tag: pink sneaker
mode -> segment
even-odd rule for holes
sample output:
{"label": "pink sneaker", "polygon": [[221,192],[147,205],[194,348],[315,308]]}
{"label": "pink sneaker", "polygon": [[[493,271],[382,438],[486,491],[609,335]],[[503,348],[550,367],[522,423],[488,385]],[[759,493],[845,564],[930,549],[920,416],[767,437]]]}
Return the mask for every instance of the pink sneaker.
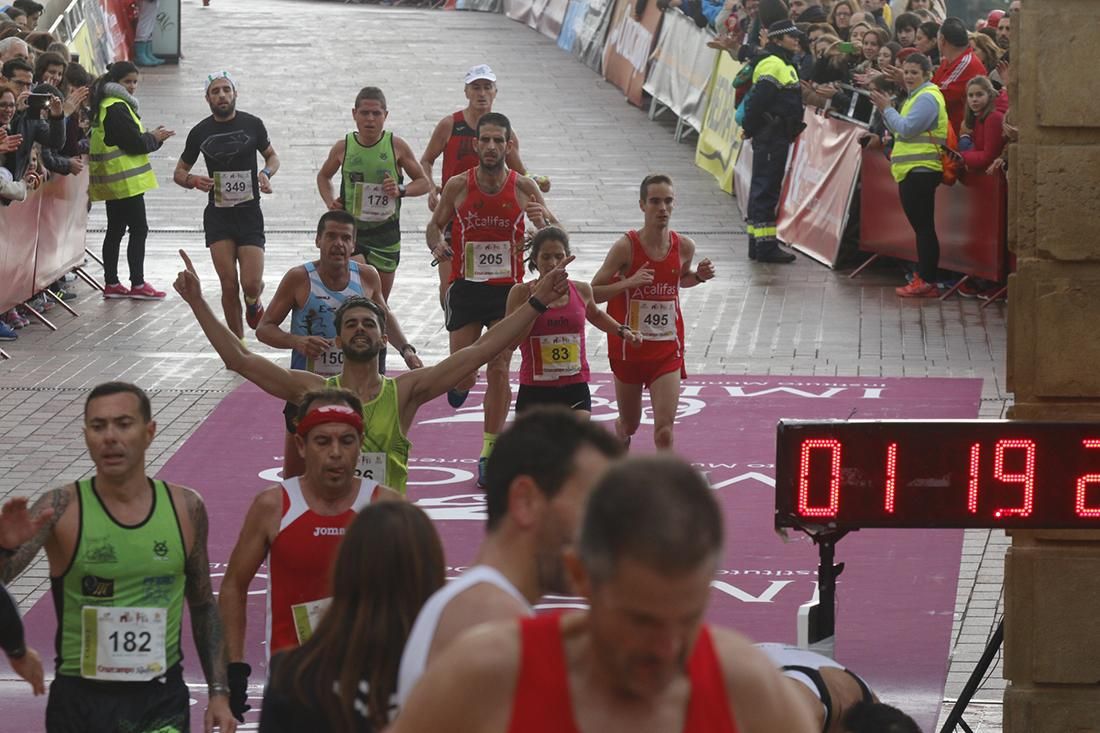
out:
{"label": "pink sneaker", "polygon": [[925,283],[919,276],[915,276],[909,284],[903,287],[895,288],[895,292],[899,297],[908,298],[934,298],[939,296],[937,287],[933,284]]}
{"label": "pink sneaker", "polygon": [[147,300],[163,300],[166,296],[166,292],[157,290],[146,281],[140,286],[134,287],[129,292],[130,299]]}
{"label": "pink sneaker", "polygon": [[113,299],[128,298],[130,295],[130,290],[120,283],[106,285],[103,291],[103,295],[104,299]]}

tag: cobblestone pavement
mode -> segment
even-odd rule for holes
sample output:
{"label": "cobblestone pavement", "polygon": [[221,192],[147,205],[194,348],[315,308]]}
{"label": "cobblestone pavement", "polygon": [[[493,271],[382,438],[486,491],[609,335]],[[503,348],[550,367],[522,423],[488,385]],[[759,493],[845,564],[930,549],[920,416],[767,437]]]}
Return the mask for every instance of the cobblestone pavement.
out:
{"label": "cobblestone pavement", "polygon": [[[1001,418],[1011,398],[1005,389],[1006,306],[998,304],[980,311],[978,301],[904,302],[891,292],[901,279],[893,269],[872,270],[854,281],[802,257],[792,266],[755,266],[744,259],[745,233],[735,203],[692,163],[692,146],[674,142],[670,120],[652,122],[618,92],[547,39],[501,16],[283,0],[213,0],[212,7],[182,0],[184,63],[145,72],[138,92],[146,125],[165,124],[178,132],[153,159],[162,188],[147,195],[151,229],[147,267],[148,279],[165,290],[179,267],[178,248],[192,252],[211,297],[218,291],[200,231],[204,196],[175,187],[170,176],[190,127],[209,112],[202,97],[202,79],[213,70],[229,69],[240,82],[240,108],[263,117],[284,164],[263,207],[269,230],[265,281],[270,295],[285,270],[312,256],[313,225],[322,209],[313,178],[330,146],[350,128],[353,96],[363,84],[379,84],[389,96],[389,126],[420,154],[437,119],[463,106],[462,72],[473,63],[488,62],[500,76],[497,109],[510,116],[522,140],[522,154],[530,169],[554,179],[548,203],[574,233],[575,274],[589,276],[617,234],[640,223],[636,185],[645,173],[661,169],[674,177],[678,200],[673,226],[696,237],[700,257],[711,257],[720,273],[714,282],[685,292],[689,370],[700,373],[836,376],[958,376],[984,379],[981,417]],[[165,303],[103,302],[80,284],[79,319],[52,309],[57,333],[36,325],[23,330],[18,341],[4,346],[15,358],[0,365],[0,496],[33,494],[91,471],[80,433],[80,410],[85,389],[106,379],[127,379],[150,389],[161,431],[149,458],[156,471],[239,379],[223,370],[182,302],[172,294]],[[955,698],[1000,615],[1005,537],[1002,532],[968,531],[962,557],[948,698]],[[444,357],[447,348],[422,232],[428,212],[420,200],[405,206],[406,245],[391,304],[428,364]],[[999,666],[976,697],[991,704],[975,706],[970,721],[975,731],[999,731],[1001,681]],[[45,564],[38,563],[14,583],[13,590],[25,608],[49,587]],[[95,208],[91,227],[103,227],[102,207]],[[96,251],[101,233],[92,231],[87,240]]]}

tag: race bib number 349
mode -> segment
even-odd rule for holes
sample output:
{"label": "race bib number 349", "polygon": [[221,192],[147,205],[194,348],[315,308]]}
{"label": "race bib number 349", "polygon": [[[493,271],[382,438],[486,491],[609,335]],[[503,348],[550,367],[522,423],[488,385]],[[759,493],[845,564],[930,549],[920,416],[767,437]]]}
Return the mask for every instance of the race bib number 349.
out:
{"label": "race bib number 349", "polygon": [[254,199],[254,194],[252,180],[252,175],[250,171],[216,171],[213,175],[215,183],[214,191],[215,207],[231,207]]}
{"label": "race bib number 349", "polygon": [[166,643],[167,609],[144,607],[98,607],[88,606],[82,608],[81,676],[90,679],[128,681],[148,681],[166,672]]}

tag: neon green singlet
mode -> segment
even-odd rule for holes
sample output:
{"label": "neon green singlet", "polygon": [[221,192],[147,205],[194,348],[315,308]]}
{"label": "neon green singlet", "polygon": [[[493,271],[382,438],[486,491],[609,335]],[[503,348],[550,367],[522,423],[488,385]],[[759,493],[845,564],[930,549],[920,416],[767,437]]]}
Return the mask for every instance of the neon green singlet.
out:
{"label": "neon green singlet", "polygon": [[[374,480],[404,495],[406,491],[408,468],[408,457],[412,445],[403,433],[400,423],[396,380],[383,376],[383,385],[378,395],[372,400],[363,404],[364,435],[361,447],[360,475]],[[340,374],[326,379],[326,387],[341,388]]]}
{"label": "neon green singlet", "polygon": [[149,480],[154,498],[148,518],[135,526],[120,525],[109,513],[90,480],[76,482],[80,514],[79,534],[72,561],[62,576],[51,579],[51,589],[59,624],[56,674],[106,680],[147,681],[164,673],[181,660],[180,635],[185,583],[185,547],[177,514],[165,482]]}
{"label": "neon green singlet", "polygon": [[[355,132],[347,133],[345,141],[345,152],[341,167],[341,197],[345,204],[345,209],[356,218],[357,240],[375,249],[386,250],[400,246],[400,219],[401,198],[390,199],[380,191],[387,172],[398,185],[404,181],[397,162],[392,132],[385,131],[377,142],[370,146],[360,145]],[[393,214],[383,218],[381,212],[392,207]],[[365,198],[368,205],[365,213],[363,207]]]}

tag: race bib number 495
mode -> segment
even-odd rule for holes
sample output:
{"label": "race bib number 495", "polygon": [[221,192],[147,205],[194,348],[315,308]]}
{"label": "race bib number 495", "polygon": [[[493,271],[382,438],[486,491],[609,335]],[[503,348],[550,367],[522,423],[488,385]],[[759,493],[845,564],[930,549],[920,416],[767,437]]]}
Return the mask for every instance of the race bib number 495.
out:
{"label": "race bib number 495", "polygon": [[166,672],[166,641],[167,609],[144,607],[102,607],[86,606],[81,609],[82,627],[81,662],[81,675],[86,678],[100,680],[147,681]]}
{"label": "race bib number 495", "polygon": [[672,341],[677,339],[677,332],[676,301],[631,300],[628,326],[633,330],[639,332],[645,341]]}

